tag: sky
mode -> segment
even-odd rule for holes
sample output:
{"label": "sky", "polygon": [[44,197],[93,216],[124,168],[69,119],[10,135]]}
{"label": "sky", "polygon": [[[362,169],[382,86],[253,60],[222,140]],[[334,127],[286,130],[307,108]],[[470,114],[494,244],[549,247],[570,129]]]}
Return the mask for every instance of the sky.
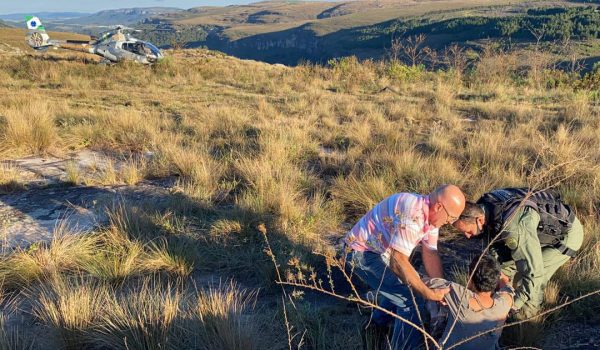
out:
{"label": "sky", "polygon": [[100,1],[82,0],[23,0],[19,1],[7,0],[0,0],[0,14],[23,13],[48,12],[96,12],[101,10],[122,8],[141,7],[153,7],[157,6],[164,7],[169,7],[188,8],[200,6],[223,6],[235,4],[246,4],[259,1],[260,0],[104,0]]}

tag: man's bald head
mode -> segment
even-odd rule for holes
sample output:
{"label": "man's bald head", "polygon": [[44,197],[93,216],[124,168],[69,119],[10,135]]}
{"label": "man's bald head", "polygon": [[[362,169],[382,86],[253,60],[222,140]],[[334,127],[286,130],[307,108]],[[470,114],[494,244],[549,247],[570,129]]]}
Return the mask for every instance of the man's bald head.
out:
{"label": "man's bald head", "polygon": [[436,227],[440,227],[445,224],[450,224],[458,219],[465,207],[465,196],[458,186],[448,184],[440,186],[433,191],[429,196],[430,200],[429,209],[429,222]]}
{"label": "man's bald head", "polygon": [[457,218],[461,214],[465,207],[466,200],[464,195],[460,188],[454,185],[449,184],[440,186],[434,190],[430,196],[430,198],[434,200],[434,202],[441,202],[451,214],[457,214]]}

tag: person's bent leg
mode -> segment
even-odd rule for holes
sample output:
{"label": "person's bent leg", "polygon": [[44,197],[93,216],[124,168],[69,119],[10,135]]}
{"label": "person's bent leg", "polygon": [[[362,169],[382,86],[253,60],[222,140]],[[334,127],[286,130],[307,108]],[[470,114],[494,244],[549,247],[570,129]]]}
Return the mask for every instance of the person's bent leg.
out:
{"label": "person's bent leg", "polygon": [[[558,249],[551,247],[546,247],[542,249],[544,269],[544,274],[540,290],[540,294],[532,298],[532,300],[528,303],[530,308],[538,309],[538,311],[545,299],[544,292],[546,289],[548,283],[558,269],[569,261],[571,257],[562,253]],[[576,218],[566,236],[562,242],[565,246],[575,251],[579,250],[583,242],[583,228],[579,220]]]}
{"label": "person's bent leg", "polygon": [[521,320],[530,318],[538,314],[541,310],[545,297],[545,293],[548,282],[557,270],[569,260],[569,257],[560,253],[557,249],[550,247],[546,247],[542,249],[542,255],[544,266],[544,275],[540,287],[539,293],[532,295],[529,300],[528,299],[516,315],[515,313],[515,318]]}
{"label": "person's bent leg", "polygon": [[[404,350],[419,349],[424,347],[425,341],[424,334],[413,326],[398,319],[396,319],[394,323],[394,329],[392,335],[392,348],[395,350]],[[418,296],[414,295],[414,302],[411,292],[407,286],[403,286],[403,292],[406,296],[405,307],[398,306],[396,311],[397,315],[405,319],[422,328],[425,328],[421,321],[422,321],[424,306],[423,299]]]}
{"label": "person's bent leg", "polygon": [[[403,284],[399,278],[392,272],[379,254],[368,252],[353,252],[347,261],[351,261],[354,265],[354,273],[358,275],[372,290],[379,306],[387,310],[397,314],[401,317],[410,321],[419,326],[421,326],[415,310],[416,310],[411,293],[407,286]],[[416,344],[423,344],[423,336],[419,331],[384,312],[379,310],[374,310],[371,321],[379,325],[383,325],[387,322],[394,320],[395,329],[397,328],[394,339],[398,339],[399,344],[407,344],[411,347],[398,347],[398,349],[410,349],[415,348]],[[422,304],[420,296],[415,296],[415,300],[418,300]]]}
{"label": "person's bent leg", "polygon": [[[378,254],[367,252],[350,252],[346,261],[350,262],[353,266],[354,273],[365,283],[371,288],[367,296],[367,300],[376,305],[392,313],[396,312],[396,305],[385,297],[380,291],[387,268],[378,256]],[[387,313],[377,309],[373,309],[370,322],[378,326],[387,326],[393,321],[393,317]]]}
{"label": "person's bent leg", "polygon": [[[385,326],[389,325],[393,321],[394,317],[381,310],[377,309],[373,309],[371,318],[371,322],[377,325],[381,326]],[[395,313],[396,309],[396,305],[395,305],[389,300],[380,294],[375,297],[374,303],[380,307],[389,311]]]}
{"label": "person's bent leg", "polygon": [[[528,318],[534,316],[540,312],[542,305],[545,300],[545,293],[548,283],[559,268],[561,267],[569,261],[571,257],[561,253],[558,249],[551,247],[545,247],[542,249],[542,253],[544,268],[544,274],[539,294],[534,296],[523,306],[522,315],[523,318]],[[566,246],[574,251],[579,250],[583,242],[583,228],[580,222],[576,217],[562,243]]]}
{"label": "person's bent leg", "polygon": [[546,247],[542,249],[542,255],[544,266],[544,274],[538,295],[532,295],[530,299],[523,307],[527,317],[531,317],[539,312],[545,299],[545,293],[548,283],[557,270],[569,260],[569,256],[564,255],[557,249],[550,247]]}
{"label": "person's bent leg", "polygon": [[[544,277],[542,290],[545,288],[543,288],[556,272],[559,268],[569,261],[571,257],[562,253],[557,249],[550,247],[544,247],[542,251],[544,267]],[[562,244],[574,251],[578,251],[583,243],[583,228],[579,220],[576,217],[564,240],[563,238]]]}

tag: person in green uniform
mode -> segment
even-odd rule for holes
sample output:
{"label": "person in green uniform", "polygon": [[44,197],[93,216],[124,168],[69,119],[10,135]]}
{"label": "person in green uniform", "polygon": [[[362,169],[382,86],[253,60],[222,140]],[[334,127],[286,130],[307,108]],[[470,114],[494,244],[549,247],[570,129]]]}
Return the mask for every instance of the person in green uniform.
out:
{"label": "person in green uniform", "polygon": [[518,318],[528,318],[538,313],[543,300],[545,287],[555,272],[571,258],[575,256],[582,244],[584,234],[582,225],[575,215],[573,209],[562,201],[559,195],[548,191],[536,191],[523,188],[505,188],[486,193],[475,203],[467,202],[464,211],[453,226],[469,238],[477,236],[486,236],[494,241],[490,250],[498,259],[502,267],[502,272],[517,283],[515,299],[512,308]]}

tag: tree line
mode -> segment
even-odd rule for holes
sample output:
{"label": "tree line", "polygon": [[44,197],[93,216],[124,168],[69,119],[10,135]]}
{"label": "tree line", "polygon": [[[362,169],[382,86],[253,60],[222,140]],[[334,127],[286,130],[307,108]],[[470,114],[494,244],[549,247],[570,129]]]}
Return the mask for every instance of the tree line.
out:
{"label": "tree line", "polygon": [[437,22],[430,22],[419,19],[407,21],[396,21],[392,23],[385,29],[390,34],[401,32],[407,35],[425,34],[429,36],[451,33],[454,41],[462,41],[486,38],[502,38],[539,41],[546,40],[586,40],[600,37],[600,14],[596,7],[575,7],[573,8],[550,8],[530,9],[525,14],[502,17],[493,17],[477,16],[451,19]]}

